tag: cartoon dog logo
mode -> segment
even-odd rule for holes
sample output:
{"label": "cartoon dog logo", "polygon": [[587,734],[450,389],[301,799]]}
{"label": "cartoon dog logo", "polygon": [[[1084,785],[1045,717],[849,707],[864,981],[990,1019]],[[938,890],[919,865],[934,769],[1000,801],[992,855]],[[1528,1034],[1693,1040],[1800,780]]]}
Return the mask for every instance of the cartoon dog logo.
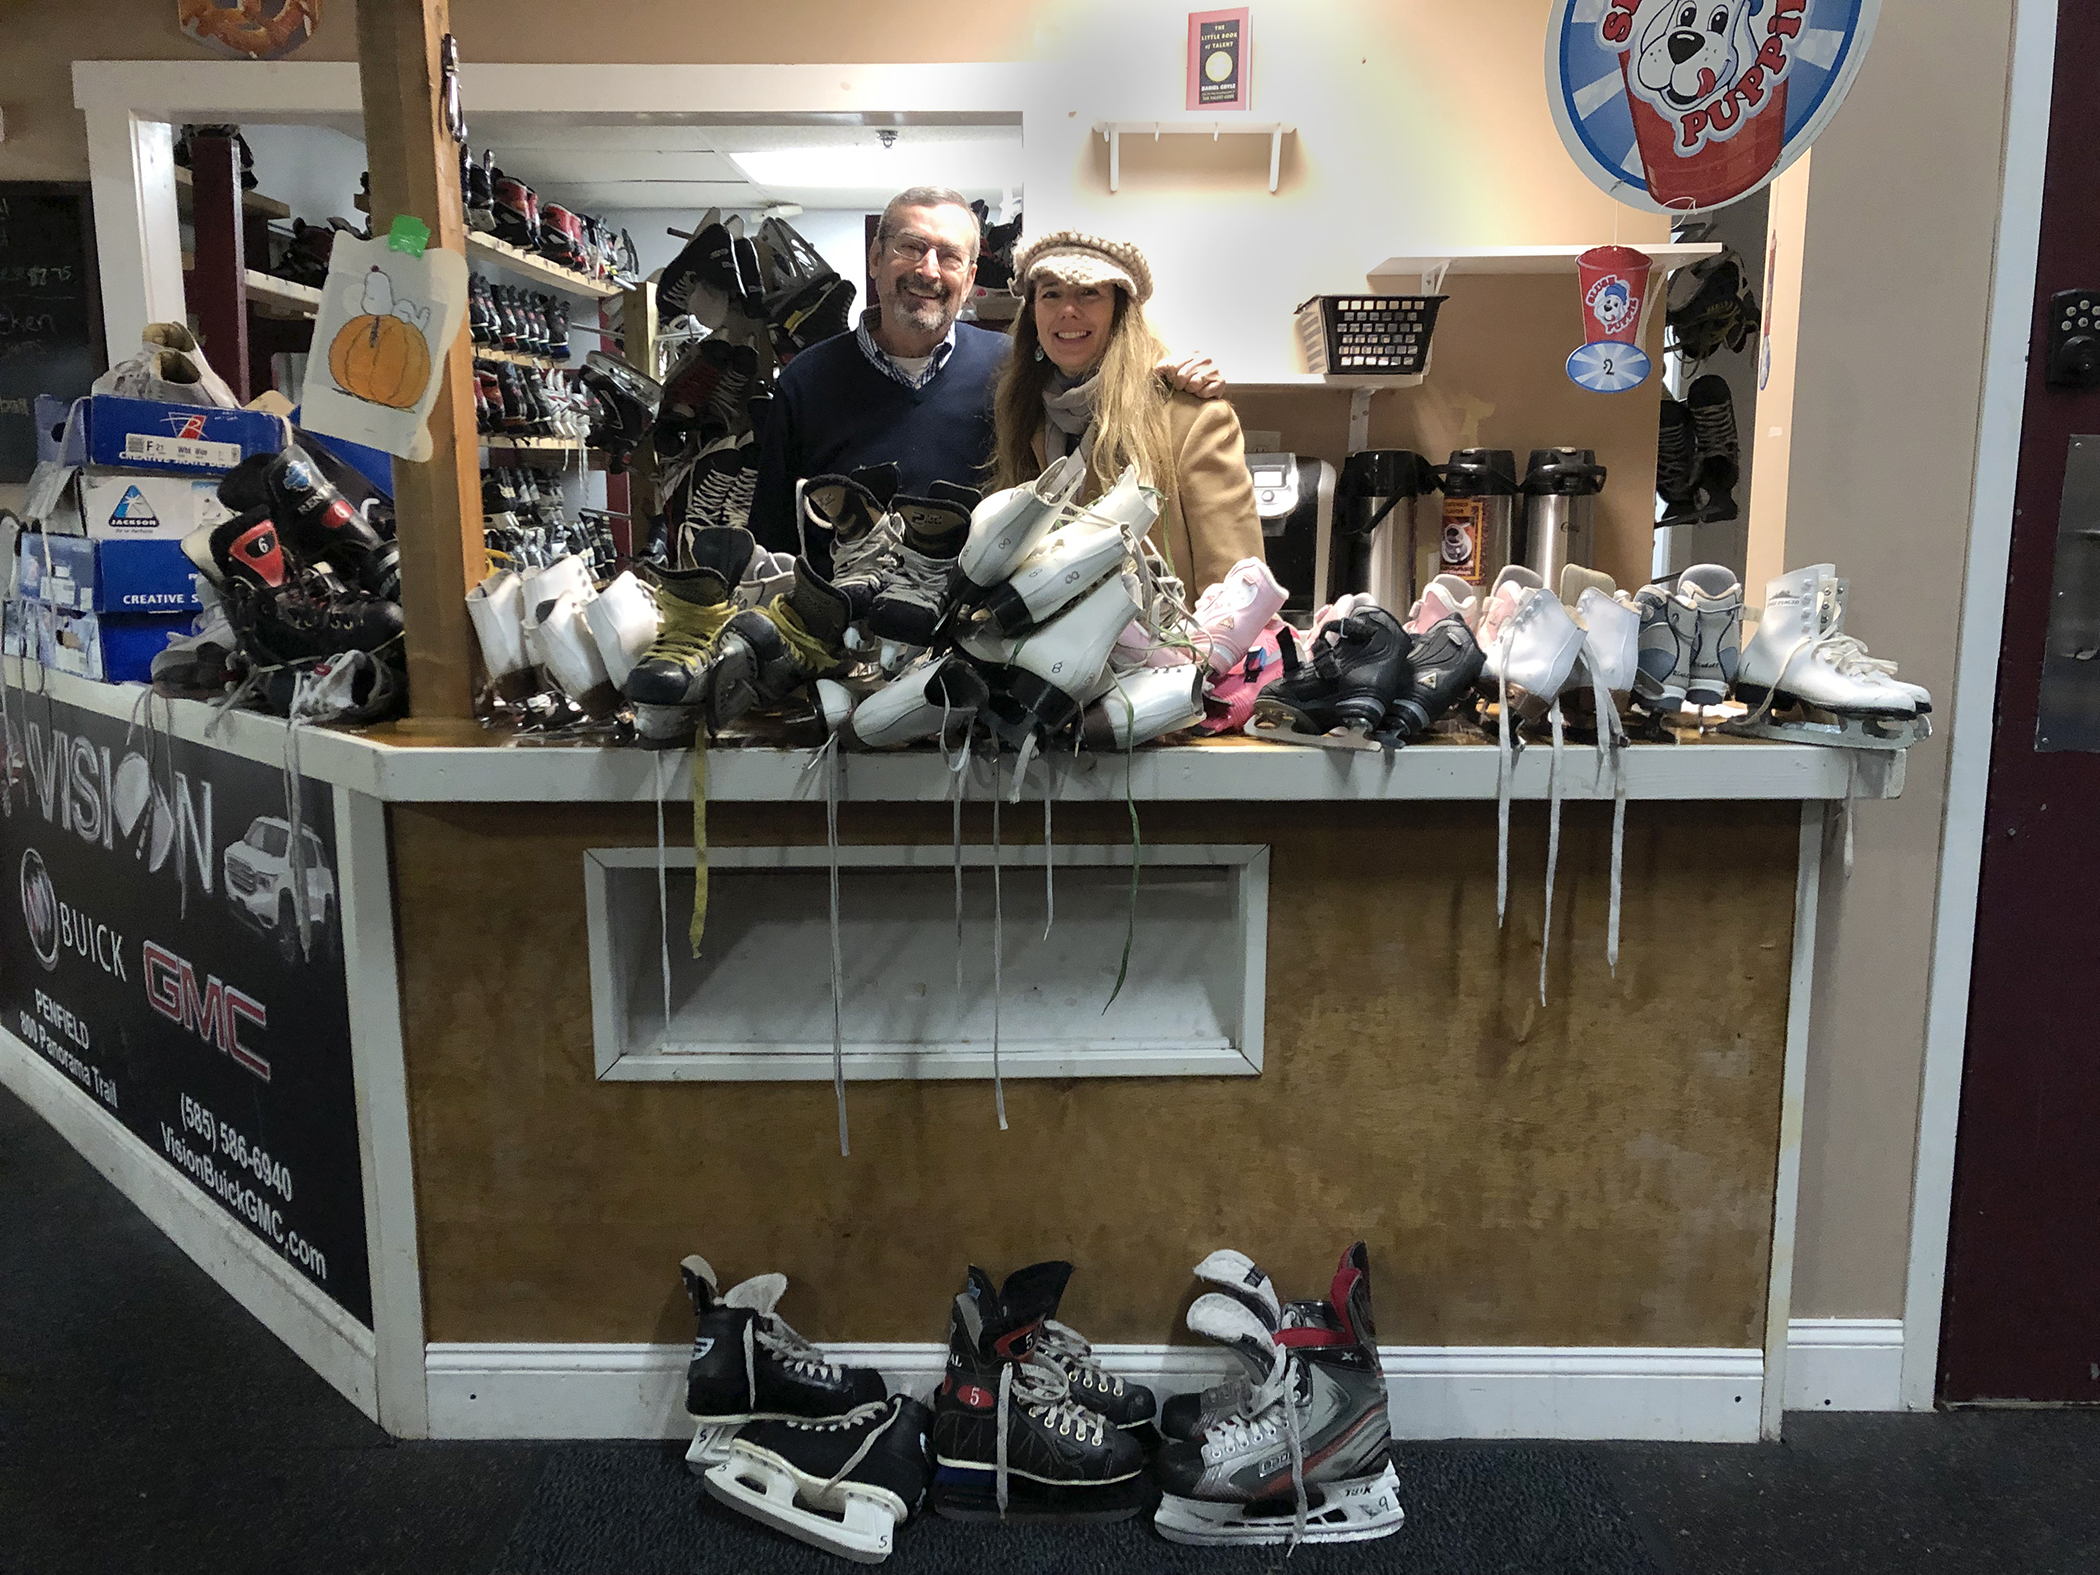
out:
{"label": "cartoon dog logo", "polygon": [[1650,0],[1634,25],[1638,54],[1634,77],[1643,93],[1667,113],[1681,114],[1708,103],[1718,92],[1733,85],[1758,56],[1760,46],[1752,23],[1764,0]]}
{"label": "cartoon dog logo", "polygon": [[1632,293],[1629,285],[1622,279],[1608,278],[1595,287],[1588,299],[1588,306],[1597,323],[1608,336],[1614,336],[1627,325],[1632,313]]}

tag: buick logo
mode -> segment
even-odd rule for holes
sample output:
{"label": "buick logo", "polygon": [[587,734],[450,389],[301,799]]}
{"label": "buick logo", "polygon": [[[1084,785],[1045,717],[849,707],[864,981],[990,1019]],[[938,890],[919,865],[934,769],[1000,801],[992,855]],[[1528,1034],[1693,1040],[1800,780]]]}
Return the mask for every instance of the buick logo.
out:
{"label": "buick logo", "polygon": [[20,867],[20,896],[23,915],[32,946],[46,972],[56,971],[60,941],[59,904],[52,881],[40,852],[33,847],[25,850]]}

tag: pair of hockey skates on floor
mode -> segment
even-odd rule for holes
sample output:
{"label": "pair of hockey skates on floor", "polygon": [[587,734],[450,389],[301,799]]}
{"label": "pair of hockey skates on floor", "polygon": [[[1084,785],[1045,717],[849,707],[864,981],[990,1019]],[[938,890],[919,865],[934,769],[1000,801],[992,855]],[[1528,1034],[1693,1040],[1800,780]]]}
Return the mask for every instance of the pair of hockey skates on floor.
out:
{"label": "pair of hockey skates on floor", "polygon": [[1422,735],[1471,690],[1486,657],[1463,610],[1475,605],[1463,580],[1439,575],[1402,622],[1365,593],[1348,594],[1316,616],[1301,657],[1295,632],[1285,628],[1279,638],[1280,672],[1255,695],[1245,732],[1260,739],[1348,750],[1390,749]]}
{"label": "pair of hockey skates on floor", "polygon": [[905,1395],[891,1396],[879,1372],[831,1363],[774,1311],[787,1282],[780,1274],[759,1275],[721,1293],[712,1267],[695,1255],[680,1266],[698,1321],[687,1377],[687,1409],[698,1421],[687,1461],[716,1499],[797,1539],[858,1562],[879,1563],[891,1552],[895,1528],[921,1507],[929,1477],[928,1435],[932,1417],[925,1406]]}

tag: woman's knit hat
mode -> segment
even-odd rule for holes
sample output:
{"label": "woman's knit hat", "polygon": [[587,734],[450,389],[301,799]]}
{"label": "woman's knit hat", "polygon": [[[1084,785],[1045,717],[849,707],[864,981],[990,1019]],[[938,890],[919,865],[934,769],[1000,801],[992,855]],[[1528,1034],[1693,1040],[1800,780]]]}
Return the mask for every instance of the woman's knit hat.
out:
{"label": "woman's knit hat", "polygon": [[1015,258],[1013,291],[1025,297],[1034,282],[1053,282],[1076,286],[1113,284],[1123,289],[1135,304],[1143,305],[1154,291],[1151,271],[1143,252],[1134,245],[1072,230],[1059,230],[1023,244]]}

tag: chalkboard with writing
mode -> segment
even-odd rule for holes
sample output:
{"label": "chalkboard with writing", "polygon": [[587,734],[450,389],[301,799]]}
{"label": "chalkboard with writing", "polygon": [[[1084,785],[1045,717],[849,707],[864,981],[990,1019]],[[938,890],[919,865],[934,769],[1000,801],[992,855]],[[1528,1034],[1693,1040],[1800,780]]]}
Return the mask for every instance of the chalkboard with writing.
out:
{"label": "chalkboard with writing", "polygon": [[48,393],[69,399],[83,394],[106,365],[89,194],[87,184],[0,182],[0,483],[27,480],[35,464],[36,438],[31,411],[36,395]]}

